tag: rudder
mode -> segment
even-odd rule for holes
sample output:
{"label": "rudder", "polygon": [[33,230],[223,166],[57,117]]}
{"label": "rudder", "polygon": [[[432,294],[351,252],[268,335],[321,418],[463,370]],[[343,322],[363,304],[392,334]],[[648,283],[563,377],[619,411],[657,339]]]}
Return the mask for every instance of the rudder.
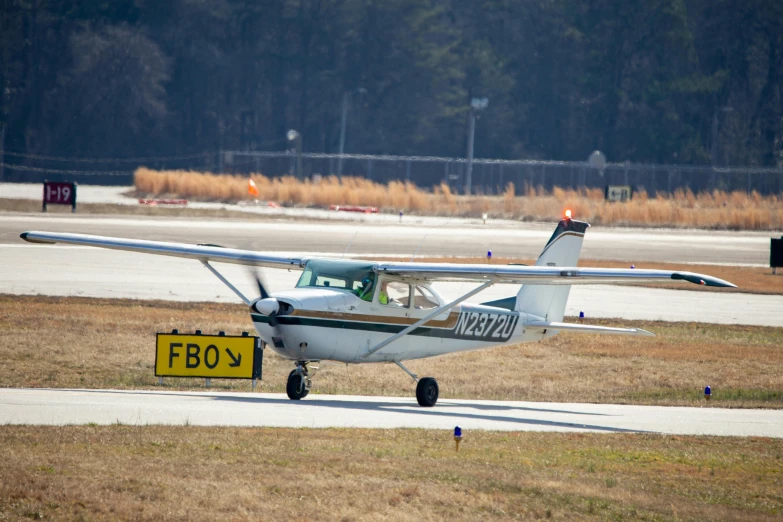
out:
{"label": "rudder", "polygon": [[[588,223],[566,218],[559,222],[557,227],[538,259],[535,266],[575,267],[578,263],[585,231],[590,226]],[[526,284],[519,290],[516,301],[516,310],[542,317],[545,321],[558,322],[563,320],[565,308],[570,290],[570,285],[540,285]]]}

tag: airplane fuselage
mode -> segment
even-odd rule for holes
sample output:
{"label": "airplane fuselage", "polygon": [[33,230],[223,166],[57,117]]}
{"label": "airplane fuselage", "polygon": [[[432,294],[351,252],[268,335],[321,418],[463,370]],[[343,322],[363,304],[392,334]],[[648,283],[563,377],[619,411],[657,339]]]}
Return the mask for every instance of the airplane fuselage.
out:
{"label": "airplane fuselage", "polygon": [[[273,294],[277,300],[294,308],[290,313],[277,317],[279,328],[271,327],[269,317],[251,308],[251,316],[258,334],[270,348],[283,357],[294,360],[330,360],[348,363],[393,362],[542,339],[545,334],[540,331],[526,330],[524,325],[528,320],[528,314],[491,306],[464,303],[443,313],[376,352],[368,355],[370,349],[426,316],[431,310],[408,307],[385,306],[377,302],[366,302],[350,291],[326,288],[298,288]],[[283,342],[275,342],[275,335],[283,337]]]}

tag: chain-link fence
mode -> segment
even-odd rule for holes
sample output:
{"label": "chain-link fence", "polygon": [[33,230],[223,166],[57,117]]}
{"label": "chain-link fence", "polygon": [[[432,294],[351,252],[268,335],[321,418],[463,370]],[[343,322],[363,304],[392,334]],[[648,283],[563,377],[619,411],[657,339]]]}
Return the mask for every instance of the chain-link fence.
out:
{"label": "chain-link fence", "polygon": [[[550,190],[554,187],[571,188],[603,188],[607,185],[632,185],[635,190],[644,189],[649,193],[668,192],[689,188],[694,192],[718,189],[729,191],[756,191],[762,194],[783,193],[783,169],[765,168],[747,168],[619,163],[609,163],[603,171],[592,168],[587,162],[475,159],[473,163],[471,188],[473,193],[498,194],[510,181],[519,190],[528,185]],[[414,156],[384,156],[351,154],[343,156],[343,175],[364,177],[384,183],[394,180],[408,180],[423,188],[446,183],[455,192],[465,192],[467,159],[461,158]],[[232,151],[223,153],[223,171],[241,173],[258,172],[268,175],[296,174],[296,155],[295,151],[277,152],[253,152]],[[339,155],[327,154],[302,153],[302,176],[336,174]]]}
{"label": "chain-link fence", "polygon": [[[602,170],[594,169],[584,162],[521,160],[474,159],[471,178],[472,193],[495,194],[502,192],[510,181],[520,193],[526,186],[543,187],[550,191],[553,187],[572,188],[603,188],[607,185],[631,185],[636,190],[645,189],[649,193],[674,191],[689,188],[694,192],[709,191],[715,189],[773,194],[783,193],[783,169],[765,168],[747,168],[619,163],[610,163]],[[133,184],[133,172],[138,165],[160,170],[175,169],[243,174],[257,172],[272,177],[296,173],[297,154],[294,150],[284,151],[214,151],[177,156],[145,158],[65,158],[6,152],[1,181],[29,182],[54,181],[74,181],[87,184],[128,185]],[[466,189],[467,159],[447,157],[344,154],[342,172],[346,176],[361,176],[384,184],[394,180],[410,181],[425,189],[445,182],[456,193],[464,193]],[[303,153],[301,157],[302,176],[337,174],[339,154]]]}

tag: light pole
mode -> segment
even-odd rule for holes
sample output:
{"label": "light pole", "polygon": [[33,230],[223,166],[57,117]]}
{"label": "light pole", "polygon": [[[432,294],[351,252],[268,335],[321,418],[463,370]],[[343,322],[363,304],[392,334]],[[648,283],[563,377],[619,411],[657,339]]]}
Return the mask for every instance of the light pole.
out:
{"label": "light pole", "polygon": [[718,165],[718,150],[719,128],[719,112],[730,112],[734,109],[729,106],[716,108],[713,114],[712,129],[711,158],[712,169],[711,182],[711,188],[715,189],[717,181],[717,173],[715,169]]}
{"label": "light pole", "polygon": [[0,124],[0,181],[3,181],[4,173],[4,150],[5,128],[5,121]]}
{"label": "light pole", "polygon": [[301,160],[302,150],[302,138],[300,133],[292,129],[287,132],[287,139],[294,142],[296,150],[296,169],[295,173],[297,180],[302,180],[302,164]]}
{"label": "light pole", "polygon": [[730,112],[734,110],[731,106],[718,107],[714,112],[712,124],[712,133],[711,156],[711,161],[713,168],[717,166],[718,160],[717,156],[718,152],[718,141],[719,119],[719,112]]}
{"label": "light pole", "polygon": [[342,182],[342,177],[343,159],[345,140],[347,120],[347,115],[350,96],[355,93],[366,94],[367,90],[364,88],[359,88],[354,90],[345,92],[342,98],[342,104],[341,125],[339,145],[338,168],[338,177],[341,184]]}
{"label": "light pole", "polygon": [[466,180],[465,185],[465,192],[467,195],[471,194],[472,184],[472,170],[474,147],[475,121],[476,117],[476,111],[486,108],[488,105],[488,98],[484,97],[485,98],[472,98],[469,120],[469,128],[467,158]]}

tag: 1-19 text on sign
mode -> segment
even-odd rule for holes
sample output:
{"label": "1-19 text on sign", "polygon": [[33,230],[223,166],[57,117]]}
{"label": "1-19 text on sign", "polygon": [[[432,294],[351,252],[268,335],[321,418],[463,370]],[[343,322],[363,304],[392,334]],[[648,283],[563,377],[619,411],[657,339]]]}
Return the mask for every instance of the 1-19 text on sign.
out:
{"label": "1-19 text on sign", "polygon": [[254,359],[257,338],[246,336],[224,336],[173,334],[163,334],[157,333],[155,375],[161,377],[171,376],[180,377],[224,378],[253,379]]}

